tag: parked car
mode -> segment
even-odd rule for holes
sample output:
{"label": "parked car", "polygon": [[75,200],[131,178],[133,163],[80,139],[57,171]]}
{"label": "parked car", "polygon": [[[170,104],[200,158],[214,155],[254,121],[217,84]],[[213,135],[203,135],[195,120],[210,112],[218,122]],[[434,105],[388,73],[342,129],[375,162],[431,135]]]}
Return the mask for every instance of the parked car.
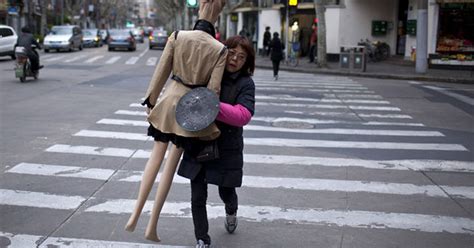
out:
{"label": "parked car", "polygon": [[133,30],[132,28],[132,32],[134,37],[136,41],[140,43],[144,43],[144,34],[143,29],[138,28],[134,28]]}
{"label": "parked car", "polygon": [[0,25],[0,56],[11,56],[12,59],[15,59],[15,46],[17,42],[18,37],[15,31],[12,27],[4,25]]}
{"label": "parked car", "polygon": [[103,44],[107,44],[108,37],[109,35],[109,31],[106,29],[99,29],[99,33],[101,37],[102,43]]}
{"label": "parked car", "polygon": [[164,49],[165,46],[167,42],[168,38],[167,32],[164,30],[154,30],[150,36],[149,37],[149,48],[152,49],[155,47],[159,48]]}
{"label": "parked car", "polygon": [[122,48],[128,49],[130,51],[135,51],[136,49],[136,41],[131,31],[129,30],[125,30],[115,29],[109,31],[108,48],[109,51]]}
{"label": "parked car", "polygon": [[101,35],[100,37],[99,30],[97,29],[84,29],[83,32],[83,46],[86,47],[98,47],[102,46]]}
{"label": "parked car", "polygon": [[78,26],[70,25],[66,25],[64,26],[53,26],[49,34],[45,38],[43,44],[44,51],[47,53],[51,50],[57,50],[55,51],[64,50],[72,51],[76,48],[82,51],[83,46],[83,35],[82,31]]}

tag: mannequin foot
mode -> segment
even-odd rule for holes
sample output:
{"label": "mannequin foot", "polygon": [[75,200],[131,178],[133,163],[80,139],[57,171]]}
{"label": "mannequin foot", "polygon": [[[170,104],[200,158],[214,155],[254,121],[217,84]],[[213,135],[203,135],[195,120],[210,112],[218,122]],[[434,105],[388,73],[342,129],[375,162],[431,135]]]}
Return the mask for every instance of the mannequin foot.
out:
{"label": "mannequin foot", "polygon": [[160,242],[161,241],[157,234],[155,233],[157,232],[149,232],[151,233],[146,232],[145,234],[145,238],[152,241],[156,242]]}
{"label": "mannequin foot", "polygon": [[137,222],[138,221],[134,221],[132,220],[134,219],[130,218],[125,227],[125,230],[129,232],[133,232],[135,229]]}

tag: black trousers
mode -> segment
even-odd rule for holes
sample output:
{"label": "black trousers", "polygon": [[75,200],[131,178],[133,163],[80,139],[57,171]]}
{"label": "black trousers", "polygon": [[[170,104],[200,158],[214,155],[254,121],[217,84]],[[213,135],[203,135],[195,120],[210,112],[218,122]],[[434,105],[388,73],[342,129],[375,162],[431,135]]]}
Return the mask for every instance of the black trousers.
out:
{"label": "black trousers", "polygon": [[28,50],[27,55],[30,61],[31,65],[31,67],[32,71],[36,71],[39,70],[39,56],[37,52],[33,50],[34,51],[29,51]]}
{"label": "black trousers", "polygon": [[273,70],[273,75],[276,76],[278,75],[280,63],[282,61],[278,60],[272,60]]}
{"label": "black trousers", "polygon": [[[207,215],[206,204],[208,193],[208,185],[205,178],[205,169],[201,169],[201,170],[194,180],[191,180],[191,204],[194,227],[195,236],[197,240],[201,239],[207,244],[211,244],[211,239],[208,233],[209,227]],[[232,214],[236,213],[238,206],[238,198],[234,187],[223,187],[219,186],[218,189],[220,197],[225,204],[225,210],[226,214]]]}
{"label": "black trousers", "polygon": [[317,47],[316,45],[312,45],[310,48],[309,56],[309,60],[310,62],[314,62],[314,60],[317,54]]}

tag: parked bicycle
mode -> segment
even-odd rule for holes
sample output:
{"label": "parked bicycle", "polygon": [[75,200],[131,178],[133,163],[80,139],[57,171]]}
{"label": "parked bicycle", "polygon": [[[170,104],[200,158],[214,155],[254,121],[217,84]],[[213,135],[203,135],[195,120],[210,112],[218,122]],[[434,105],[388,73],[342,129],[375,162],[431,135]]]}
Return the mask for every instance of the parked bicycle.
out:
{"label": "parked bicycle", "polygon": [[357,44],[360,46],[364,46],[365,48],[366,53],[370,62],[377,62],[388,59],[390,56],[390,47],[387,43],[379,41],[371,41],[367,39],[365,41],[361,39],[359,43]]}

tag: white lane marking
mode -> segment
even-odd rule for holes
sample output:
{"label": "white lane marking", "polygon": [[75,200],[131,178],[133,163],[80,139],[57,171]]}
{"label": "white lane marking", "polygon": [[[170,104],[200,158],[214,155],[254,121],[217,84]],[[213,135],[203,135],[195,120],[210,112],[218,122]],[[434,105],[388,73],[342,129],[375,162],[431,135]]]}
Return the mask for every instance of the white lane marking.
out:
{"label": "white lane marking", "polygon": [[315,116],[315,115],[328,116],[340,116],[344,115],[351,116],[358,116],[364,118],[379,118],[400,119],[413,119],[412,117],[408,115],[396,114],[363,114],[347,113],[333,112],[335,113],[329,112],[320,112],[318,111],[314,112],[294,111],[289,110],[285,110],[284,113]]}
{"label": "white lane marking", "polygon": [[370,106],[348,105],[340,105],[318,104],[304,104],[282,103],[260,102],[258,102],[254,103],[258,106],[269,106],[288,107],[309,108],[335,109],[343,109],[362,110],[383,111],[400,111],[402,110],[396,107],[386,107]]}
{"label": "white lane marking", "polygon": [[134,64],[138,61],[140,57],[132,57],[128,59],[125,64],[130,64],[128,65]]}
{"label": "white lane marking", "polygon": [[[451,233],[474,234],[474,220],[468,218],[421,214],[399,213],[393,213],[369,211],[345,210],[296,209],[275,207],[271,206],[261,206],[239,205],[239,217],[243,220],[253,222],[284,222],[296,224],[302,224],[347,226],[357,228],[368,228],[385,229],[390,228],[426,232],[446,232]],[[115,199],[94,205],[86,209],[85,212],[90,212],[116,214],[129,214],[133,209],[136,200],[122,199]],[[163,207],[161,214],[165,216],[183,218],[191,218],[190,202],[166,202]],[[208,219],[216,219],[225,216],[223,204],[215,204],[209,203],[207,206]],[[153,201],[146,201],[143,212],[147,213],[151,212]]]}
{"label": "white lane marking", "polygon": [[41,241],[45,236],[30,235],[26,234],[14,234],[10,233],[0,232],[0,236],[5,237],[10,241],[9,248],[14,248],[37,247],[41,242],[40,247],[44,247],[67,248],[67,247],[82,248],[102,247],[111,248],[128,248],[132,247],[137,248],[149,248],[153,247],[162,248],[191,248],[188,246],[180,246],[164,245],[144,243],[138,243],[124,242],[101,240],[82,239],[62,237],[49,237],[42,242]]}
{"label": "white lane marking", "polygon": [[50,58],[54,56],[55,55],[50,54],[48,55],[40,55],[40,57],[42,60]]}
{"label": "white lane marking", "polygon": [[114,113],[115,114],[124,115],[141,116],[147,116],[147,112],[146,114],[145,110],[139,111],[133,111],[123,110],[119,110]]}
{"label": "white lane marking", "polygon": [[42,59],[44,60],[42,61],[49,62],[60,60],[66,57],[67,56],[63,55],[61,56],[55,56],[51,58],[46,59]]}
{"label": "white lane marking", "polygon": [[144,56],[149,50],[148,46],[138,57],[140,58]]}
{"label": "white lane marking", "polygon": [[156,57],[151,57],[147,60],[146,65],[149,66],[155,66],[157,62],[158,58]]}
{"label": "white lane marking", "polygon": [[136,150],[120,148],[95,147],[89,146],[75,146],[60,144],[56,144],[46,149],[47,152],[68,153],[93,155],[104,156],[124,157],[128,157],[127,158],[132,156]]}
{"label": "white lane marking", "polygon": [[98,56],[96,56],[89,59],[84,62],[85,63],[91,63],[95,62],[95,61],[100,59],[104,57],[105,56],[100,55]]}
{"label": "white lane marking", "polygon": [[139,121],[120,119],[110,119],[104,118],[106,119],[102,119],[96,122],[98,124],[113,125],[132,126],[137,126],[146,127],[150,125],[147,121]]}
{"label": "white lane marking", "polygon": [[349,103],[370,104],[390,104],[390,102],[388,101],[376,100],[371,100],[349,99],[339,99],[333,98],[335,99],[321,98],[304,98],[289,96],[267,96],[257,95],[255,100],[270,100],[291,101],[302,101],[309,102],[336,103]]}
{"label": "white lane marking", "polygon": [[255,86],[257,87],[261,86],[266,87],[276,87],[274,86],[281,88],[293,88],[291,89],[300,88],[314,88],[333,89],[341,89],[360,90],[368,90],[368,88],[367,87],[359,86],[339,85],[331,85],[315,84],[317,83],[310,85],[296,84],[280,85],[276,86],[276,85],[271,83],[267,84],[264,84],[260,83]]}
{"label": "white lane marking", "polygon": [[111,58],[104,63],[108,64],[113,64],[118,61],[121,57],[122,56],[115,56]]}
{"label": "white lane marking", "polygon": [[[364,90],[351,90],[343,89],[345,90],[331,89],[306,89],[303,91],[308,92],[316,92],[321,93],[325,92],[330,93],[353,93],[370,94],[374,94],[375,92],[374,91]],[[288,88],[268,87],[266,87],[256,86],[257,93],[259,91],[267,90],[270,91],[296,92],[300,93],[302,89]]]}
{"label": "white lane marking", "polygon": [[[432,185],[419,185],[404,183],[394,183],[371,181],[341,180],[326,179],[275,177],[247,176],[243,176],[243,187],[276,189],[281,188],[300,190],[323,191],[362,192],[385,194],[406,195],[425,195],[431,197],[450,197],[439,188],[445,189],[452,197],[468,199],[474,199],[474,187],[460,186],[452,186],[442,185],[438,186]],[[115,171],[96,168],[58,165],[21,163],[6,171],[8,173],[27,175],[35,175],[59,177],[74,178],[81,178],[97,180],[108,180]],[[130,175],[130,176],[117,180],[123,182],[138,182],[142,181],[143,171],[138,171],[121,170],[117,172],[122,175]],[[173,182],[180,184],[188,184],[189,180],[182,177],[174,177]],[[159,173],[157,179],[161,178],[161,173]]]}
{"label": "white lane marking", "polygon": [[44,208],[48,208],[62,210],[70,210],[75,209],[80,206],[80,204],[86,200],[86,198],[79,196],[71,196],[57,195],[45,193],[15,190],[0,189],[0,205],[7,205],[22,206]]}
{"label": "white lane marking", "polygon": [[[428,150],[451,151],[468,151],[464,146],[457,144],[422,143],[394,142],[381,142],[359,141],[342,141],[320,140],[296,139],[270,138],[244,138],[245,145],[264,146],[289,147],[301,147],[324,148],[340,148],[363,149],[384,149],[407,150]],[[134,140],[145,141],[152,141],[152,138],[142,133],[118,132],[106,131],[86,130],[82,130],[73,135],[75,136],[116,139]]]}
{"label": "white lane marking", "polygon": [[468,104],[472,106],[474,106],[474,99],[467,96],[448,91],[451,89],[447,89],[434,86],[423,85],[422,87],[430,89],[441,93],[454,98]]}
{"label": "white lane marking", "polygon": [[6,171],[6,172],[10,173],[25,174],[37,175],[48,176],[69,177],[76,178],[85,178],[99,180],[107,180],[112,176],[115,171],[114,170],[106,169],[92,168],[72,166],[52,165],[47,164],[25,163],[21,163]]}
{"label": "white lane marking", "polygon": [[64,62],[68,63],[73,62],[75,61],[83,58],[87,56],[85,55],[79,55],[77,56],[72,58],[64,61]]}
{"label": "white lane marking", "polygon": [[343,129],[339,128],[319,129],[308,129],[288,128],[284,128],[264,126],[251,125],[247,125],[243,127],[245,130],[258,131],[284,132],[301,133],[335,134],[350,135],[359,135],[398,136],[407,136],[430,137],[441,137],[445,136],[441,133],[436,131],[416,131],[394,130],[379,130],[357,129]]}
{"label": "white lane marking", "polygon": [[[425,126],[421,123],[415,123],[393,122],[376,122],[372,121],[366,122],[346,121],[332,120],[310,119],[293,118],[285,117],[252,117],[252,121],[261,121],[270,123],[287,122],[303,123],[312,124],[339,124],[368,125],[381,126],[385,125],[392,126]],[[134,112],[139,112],[138,110]]]}
{"label": "white lane marking", "polygon": [[383,97],[379,95],[367,94],[332,94],[326,93],[322,95],[325,97],[329,97],[336,98],[334,97],[343,98],[368,98],[383,99]]}
{"label": "white lane marking", "polygon": [[[327,167],[359,167],[371,169],[405,170],[422,171],[469,172],[470,173],[474,172],[474,162],[470,161],[430,160],[418,159],[420,160],[372,160],[341,158],[318,157],[300,156],[272,155],[264,154],[252,154],[244,153],[244,162],[248,163],[280,165],[320,166]],[[132,158],[143,159],[149,159],[151,152],[150,150],[127,150],[123,153],[121,148],[86,146],[74,146],[58,144],[46,149],[47,152],[70,153],[88,155],[106,156],[127,157],[133,154]],[[105,150],[110,152],[96,152]]]}
{"label": "white lane marking", "polygon": [[453,151],[470,151],[463,146],[458,144],[419,143],[395,142],[379,142],[357,141],[342,141],[320,140],[289,139],[270,138],[245,138],[244,141],[246,145],[284,147],[300,147],[323,148],[339,148],[362,149],[373,149],[406,150],[420,150]]}

